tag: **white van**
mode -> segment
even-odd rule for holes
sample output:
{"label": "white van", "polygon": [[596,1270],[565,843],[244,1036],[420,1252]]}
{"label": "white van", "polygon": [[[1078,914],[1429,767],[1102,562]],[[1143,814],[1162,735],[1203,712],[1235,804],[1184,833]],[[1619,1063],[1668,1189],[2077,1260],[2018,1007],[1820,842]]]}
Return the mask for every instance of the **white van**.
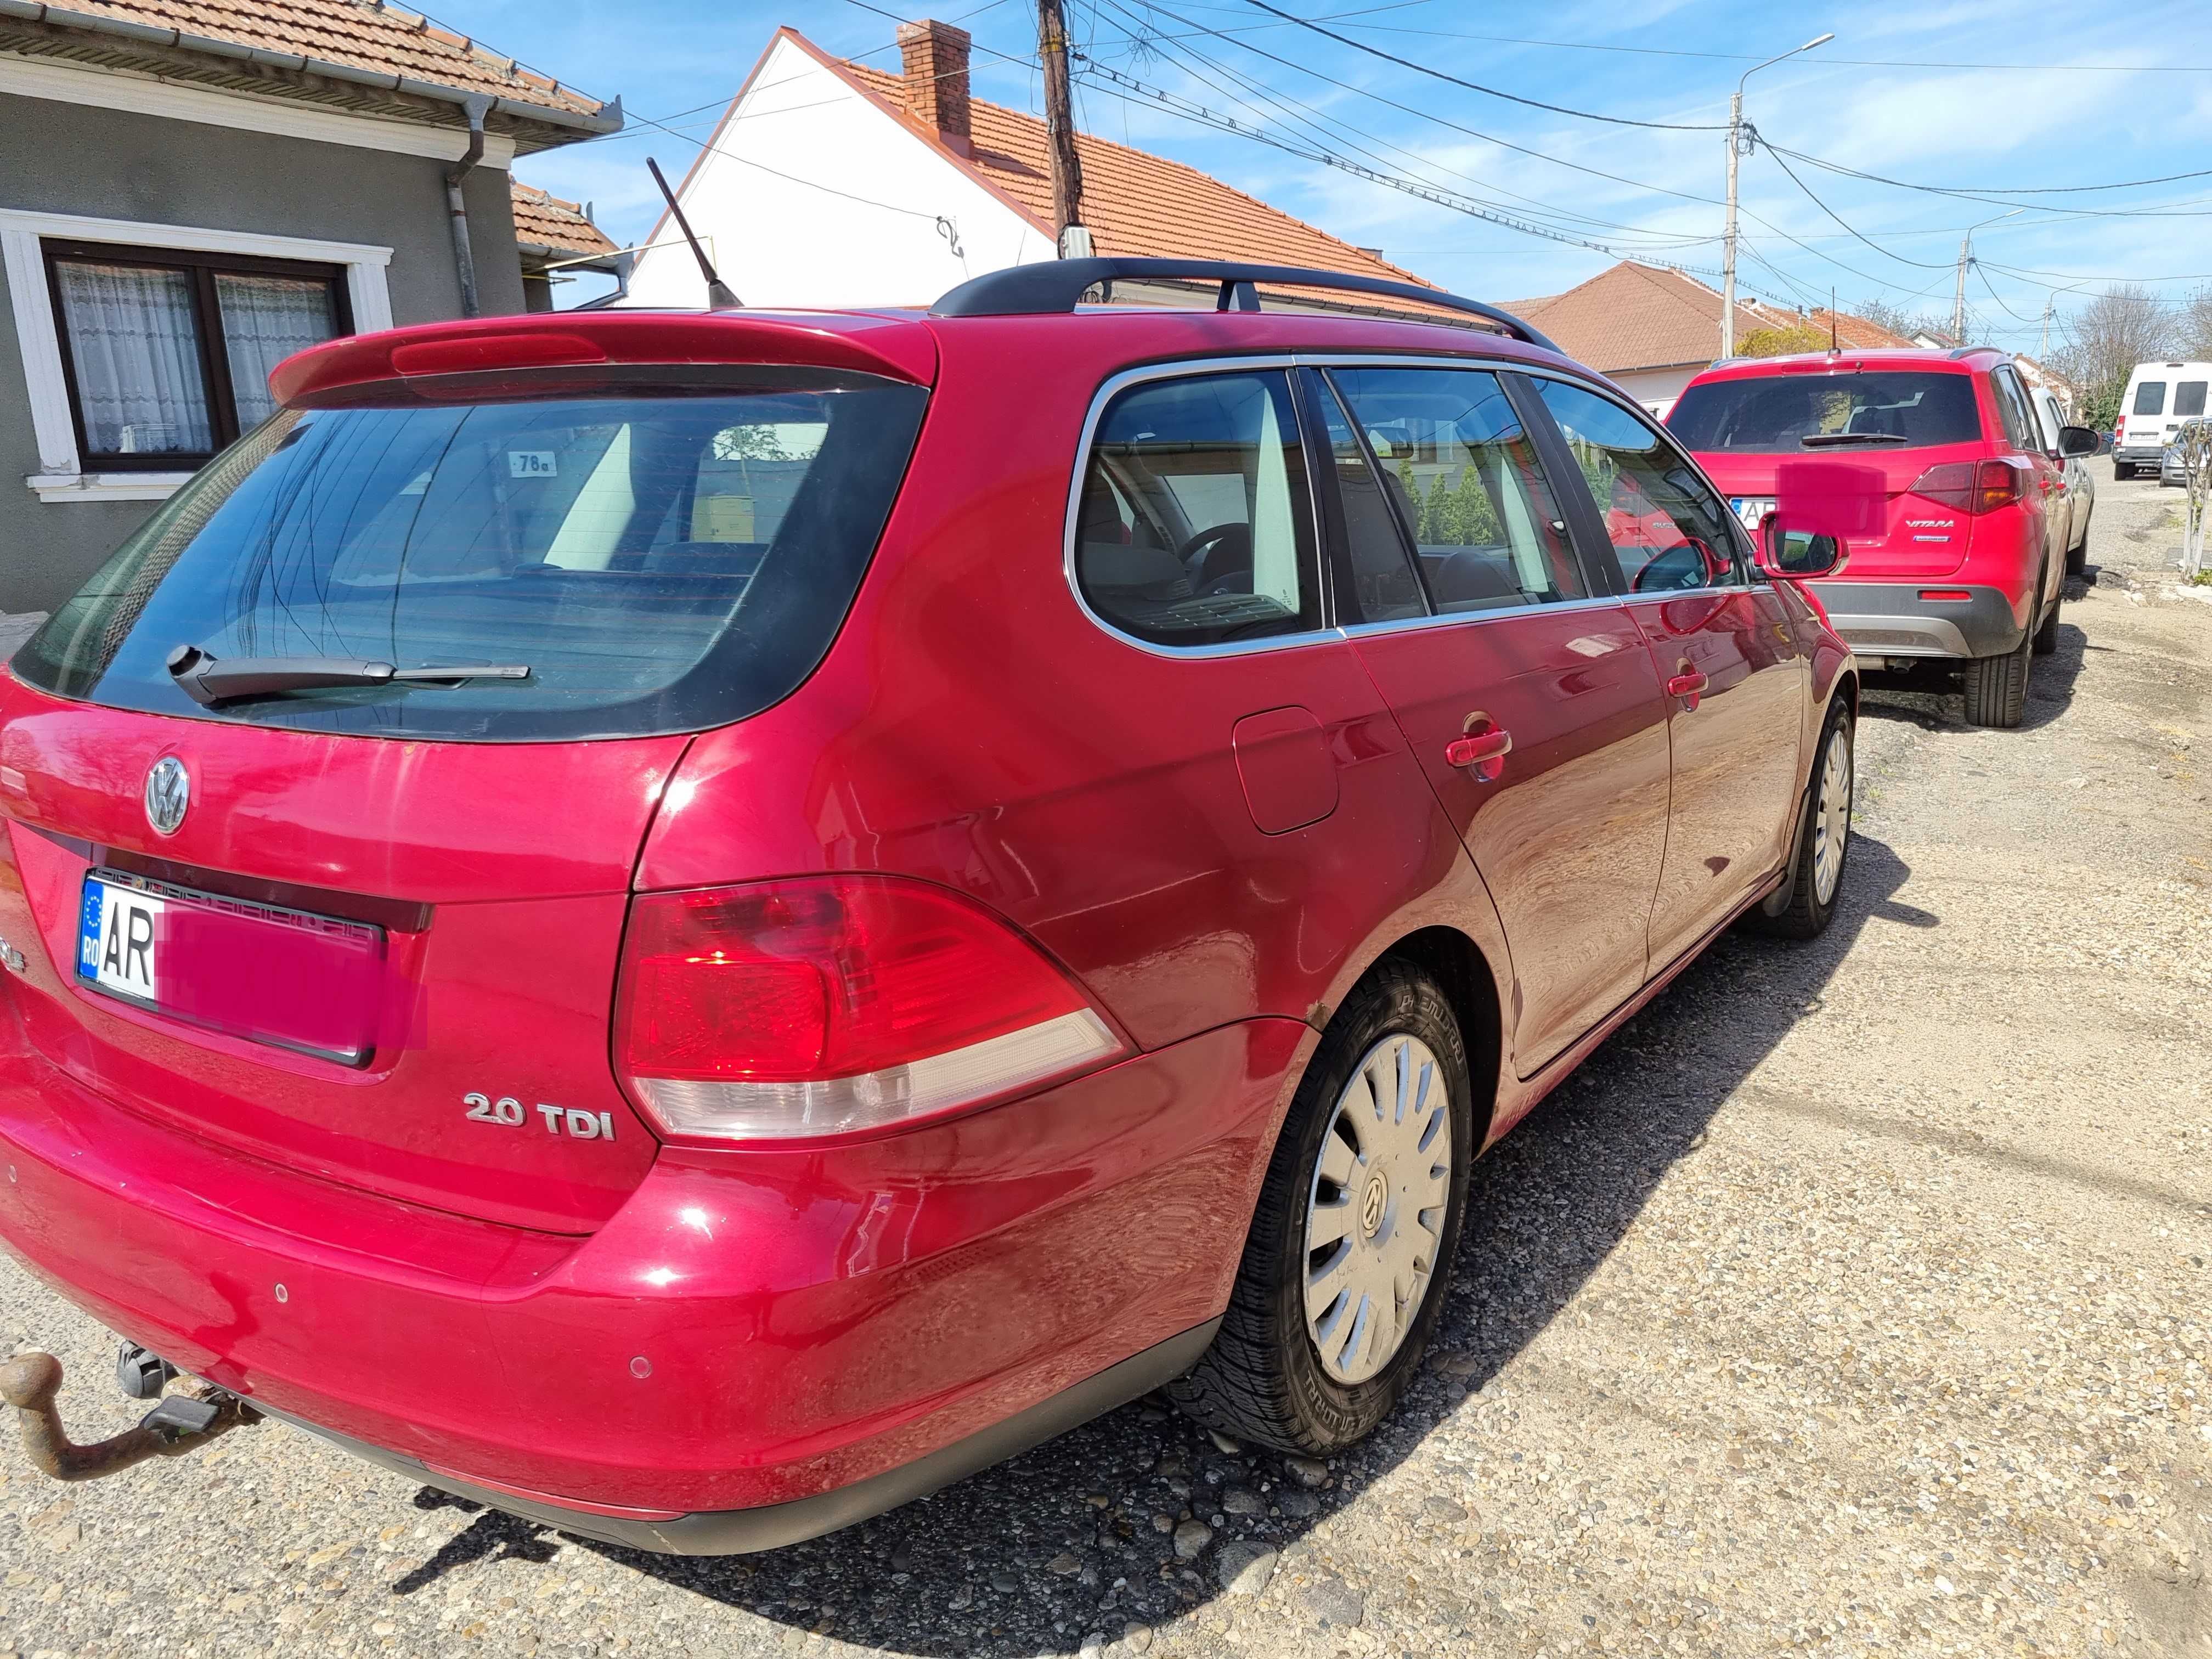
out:
{"label": "white van", "polygon": [[2165,447],[2184,421],[2207,414],[2209,386],[2212,386],[2212,362],[2171,362],[2139,363],[2132,372],[2121,404],[2112,449],[2116,478],[2133,478],[2139,465],[2157,476]]}

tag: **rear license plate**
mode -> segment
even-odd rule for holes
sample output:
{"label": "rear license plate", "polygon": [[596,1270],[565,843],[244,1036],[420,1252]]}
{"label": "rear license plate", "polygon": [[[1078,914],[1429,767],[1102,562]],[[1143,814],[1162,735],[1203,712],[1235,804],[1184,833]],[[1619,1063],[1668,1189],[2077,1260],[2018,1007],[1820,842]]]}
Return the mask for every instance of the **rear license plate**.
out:
{"label": "rear license plate", "polygon": [[386,939],[381,927],[97,870],[87,872],[82,886],[76,976],[85,988],[198,1025],[356,1066],[366,1063],[374,1048],[381,996]]}
{"label": "rear license plate", "polygon": [[1729,506],[1746,529],[1756,533],[1764,518],[1776,510],[1776,500],[1770,497],[1730,497]]}

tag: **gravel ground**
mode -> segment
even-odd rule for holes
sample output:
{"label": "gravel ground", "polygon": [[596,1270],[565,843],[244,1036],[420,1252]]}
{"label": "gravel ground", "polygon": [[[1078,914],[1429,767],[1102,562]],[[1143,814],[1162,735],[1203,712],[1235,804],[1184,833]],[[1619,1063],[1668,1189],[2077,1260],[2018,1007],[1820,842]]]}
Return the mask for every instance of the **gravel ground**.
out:
{"label": "gravel ground", "polygon": [[[2211,1237],[2212,611],[2175,587],[2176,492],[2115,482],[2102,461],[2088,583],[2074,583],[2059,653],[2038,664],[2024,730],[1974,732],[1942,686],[1872,691],[1862,721],[1859,830],[1836,927],[1810,947],[1728,939],[1478,1168],[1459,1279],[1430,1368],[1390,1431],[1328,1468],[1235,1449],[1148,1405],[1133,1407],[943,1494],[828,1540],[766,1557],[690,1563],[635,1556],[449,1504],[275,1425],[234,1437],[205,1455],[82,1489],[46,1484],[0,1449],[0,1643],[28,1656],[282,1652],[1020,1655],[1078,1652],[1334,1654],[2212,1654],[2212,1417],[2204,1395]],[[9,1266],[0,1266],[0,1335],[50,1346],[93,1379],[110,1352],[101,1331]],[[81,1436],[123,1426],[129,1405],[98,1384],[74,1391]]]}

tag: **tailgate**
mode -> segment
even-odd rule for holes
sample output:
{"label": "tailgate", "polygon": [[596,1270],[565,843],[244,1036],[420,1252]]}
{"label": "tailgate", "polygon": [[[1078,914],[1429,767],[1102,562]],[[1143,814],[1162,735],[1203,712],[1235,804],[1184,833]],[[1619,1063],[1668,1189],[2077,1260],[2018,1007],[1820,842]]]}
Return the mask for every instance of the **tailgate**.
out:
{"label": "tailgate", "polygon": [[[630,872],[651,813],[684,739],[530,745],[406,744],[172,720],[47,699],[9,679],[0,691],[0,811],[8,815],[0,932],[24,958],[10,983],[24,1037],[47,1059],[109,1099],[220,1144],[340,1182],[473,1216],[553,1231],[587,1231],[612,1212],[651,1163],[657,1144],[614,1083],[607,1030]],[[80,972],[88,878],[161,899],[162,938],[134,940],[153,995]],[[192,804],[173,836],[156,836],[142,802],[146,775],[164,757],[183,763]],[[304,997],[287,997],[284,980],[326,962],[325,950],[342,958]],[[344,1058],[319,1039],[332,1030],[362,1033],[362,1053]]]}

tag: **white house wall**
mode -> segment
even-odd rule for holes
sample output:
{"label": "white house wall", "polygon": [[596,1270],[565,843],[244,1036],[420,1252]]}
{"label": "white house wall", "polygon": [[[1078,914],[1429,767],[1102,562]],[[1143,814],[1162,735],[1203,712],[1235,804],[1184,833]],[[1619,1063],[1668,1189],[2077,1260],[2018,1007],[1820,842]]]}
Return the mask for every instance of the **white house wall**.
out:
{"label": "white house wall", "polygon": [[[775,43],[738,106],[714,137],[679,199],[725,281],[747,307],[803,307],[925,304],[974,274],[1054,257],[1053,243],[1002,200],[787,38]],[[704,302],[704,284],[689,249],[679,242],[641,253],[629,289],[634,305],[697,307]]]}

